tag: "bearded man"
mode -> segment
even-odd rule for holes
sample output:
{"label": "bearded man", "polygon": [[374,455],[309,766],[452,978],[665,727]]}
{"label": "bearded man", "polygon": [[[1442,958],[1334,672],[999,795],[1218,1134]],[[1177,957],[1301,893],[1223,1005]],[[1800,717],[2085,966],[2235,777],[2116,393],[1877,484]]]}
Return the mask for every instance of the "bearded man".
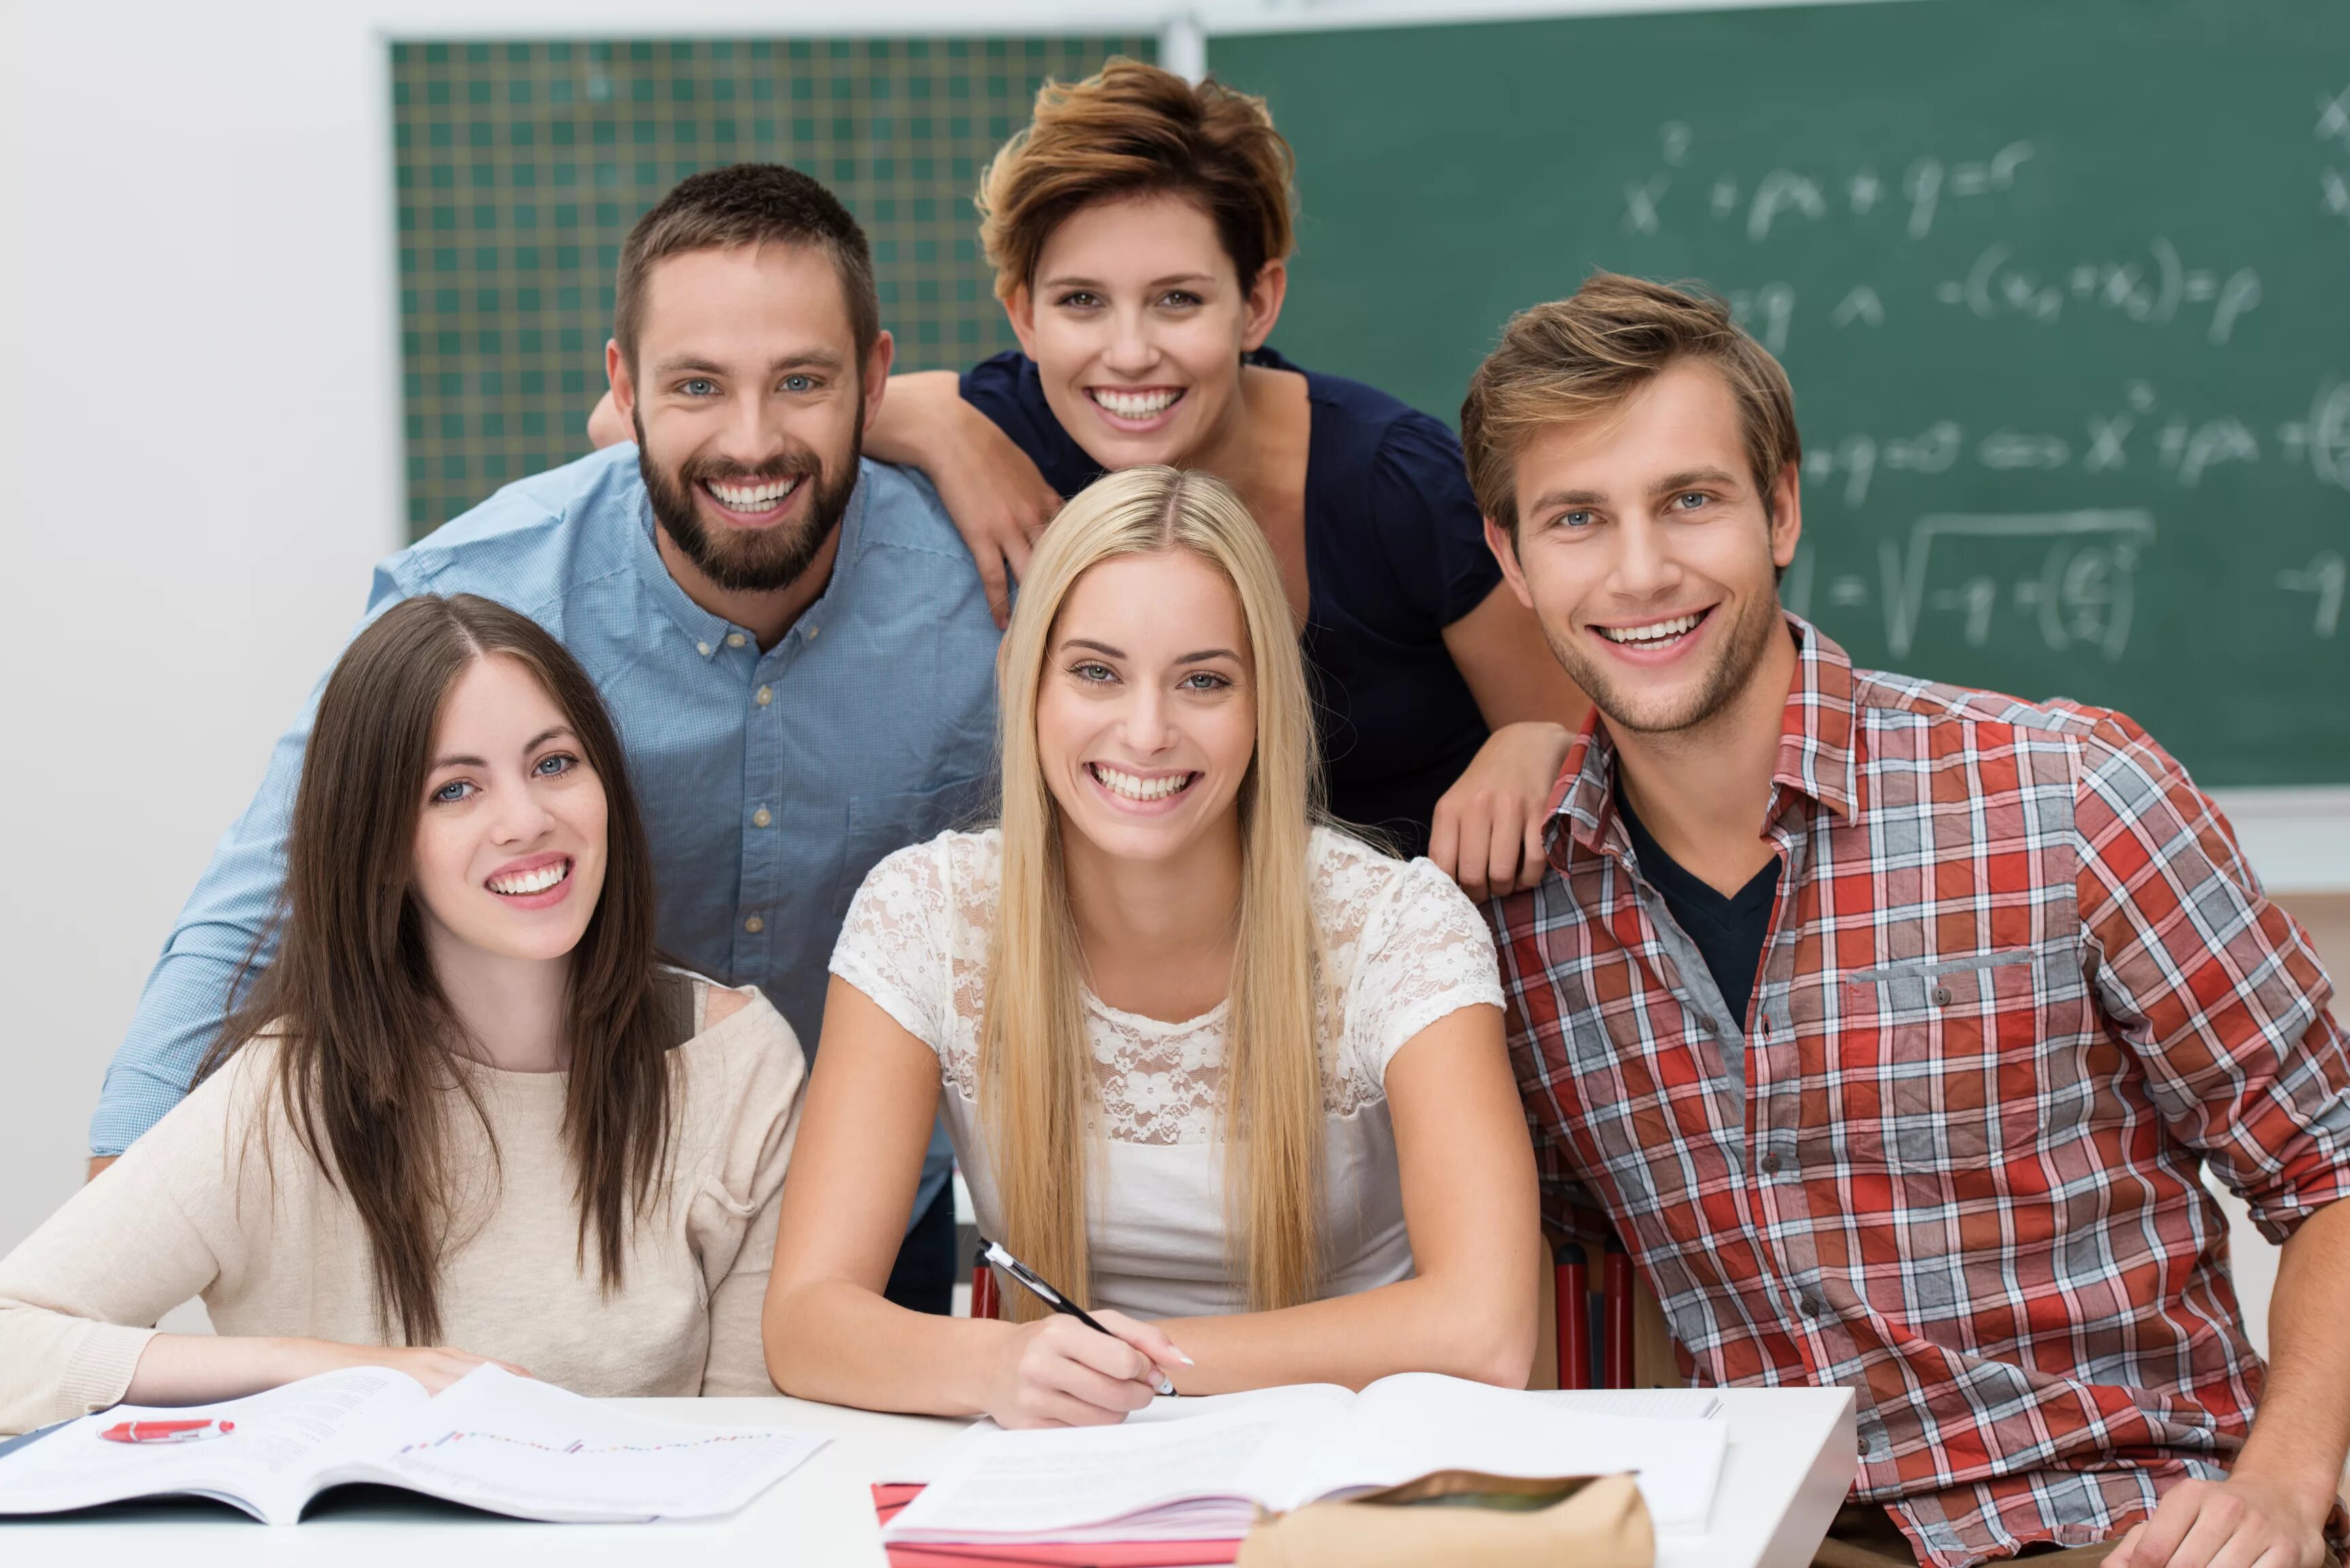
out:
{"label": "bearded man", "polygon": [[[620,255],[607,372],[638,440],[512,485],[377,567],[366,619],[414,594],[479,593],[530,616],[565,643],[596,681],[620,730],[657,859],[662,947],[716,981],[760,985],[811,1052],[818,1039],[828,957],[849,898],[878,859],[952,826],[982,806],[993,747],[995,628],[974,562],[920,474],[861,459],[862,431],[881,402],[891,363],[865,236],[843,205],[815,180],[779,165],[737,165],[686,179],[634,225]],[[286,830],[310,727],[307,712],[279,742],[258,795],[224,838],[178,921],[109,1072],[91,1132],[94,1174],[176,1104],[223,1020],[248,957],[266,962],[268,924],[283,879]],[[935,1141],[891,1293],[900,1303],[945,1312],[954,1270],[945,1146]]]}

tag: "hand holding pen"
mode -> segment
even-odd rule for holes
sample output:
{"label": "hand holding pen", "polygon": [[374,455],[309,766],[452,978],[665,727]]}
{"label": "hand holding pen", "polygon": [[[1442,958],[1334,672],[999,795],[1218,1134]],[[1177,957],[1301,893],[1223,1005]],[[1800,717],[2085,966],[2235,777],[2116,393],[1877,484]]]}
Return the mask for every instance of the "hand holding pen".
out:
{"label": "hand holding pen", "polygon": [[1154,1395],[1176,1392],[1169,1374],[1194,1365],[1157,1326],[1107,1310],[1089,1314],[996,1243],[988,1245],[984,1256],[1009,1279],[1053,1308],[1054,1316],[1022,1325],[996,1389],[987,1402],[989,1413],[1005,1428],[1111,1424],[1149,1403]]}

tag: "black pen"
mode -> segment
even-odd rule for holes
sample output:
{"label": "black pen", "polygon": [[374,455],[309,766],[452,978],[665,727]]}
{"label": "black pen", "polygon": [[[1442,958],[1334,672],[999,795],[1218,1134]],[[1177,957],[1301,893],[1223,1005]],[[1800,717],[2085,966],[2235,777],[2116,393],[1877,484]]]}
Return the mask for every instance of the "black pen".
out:
{"label": "black pen", "polygon": [[[1010,1253],[1001,1243],[990,1241],[983,1251],[984,1260],[1000,1270],[1058,1314],[1071,1315],[1090,1329],[1113,1338],[1119,1337]],[[1171,1396],[1176,1390],[1162,1370],[1158,1380],[1158,1393]]]}

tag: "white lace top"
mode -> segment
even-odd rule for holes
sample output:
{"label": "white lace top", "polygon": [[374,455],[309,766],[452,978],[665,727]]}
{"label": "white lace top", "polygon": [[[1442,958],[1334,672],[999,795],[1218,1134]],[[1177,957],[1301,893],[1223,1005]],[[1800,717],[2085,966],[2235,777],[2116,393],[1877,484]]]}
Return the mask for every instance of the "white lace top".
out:
{"label": "white lace top", "polygon": [[[1485,921],[1465,895],[1427,859],[1399,863],[1335,830],[1314,832],[1312,891],[1326,951],[1319,1035],[1326,1118],[1324,1230],[1329,1250],[1328,1293],[1347,1293],[1405,1279],[1412,1270],[1383,1074],[1397,1050],[1433,1022],[1466,1005],[1502,1005],[1494,950]],[[1085,1001],[1106,1158],[1091,1186],[1088,1237],[1094,1303],[1149,1318],[1234,1312],[1245,1305],[1245,1286],[1229,1269],[1222,1185],[1224,1148],[1218,1127],[1228,1002],[1186,1023],[1164,1023],[1111,1008],[1088,991]],[[938,1054],[948,1127],[984,1233],[999,1233],[1000,1215],[979,1120],[976,1066],[988,940],[1001,888],[1000,832],[949,833],[890,855],[871,871],[854,900],[829,966]]]}

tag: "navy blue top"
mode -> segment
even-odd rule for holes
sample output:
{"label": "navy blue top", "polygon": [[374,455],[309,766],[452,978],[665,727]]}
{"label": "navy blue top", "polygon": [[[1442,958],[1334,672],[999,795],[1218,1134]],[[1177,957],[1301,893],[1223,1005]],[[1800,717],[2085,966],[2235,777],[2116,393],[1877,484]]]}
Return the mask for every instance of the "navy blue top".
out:
{"label": "navy blue top", "polygon": [[[1500,580],[1500,568],[1487,547],[1457,439],[1445,425],[1365,383],[1304,370],[1312,410],[1304,511],[1309,605],[1302,644],[1315,692],[1329,808],[1341,820],[1378,828],[1407,856],[1426,852],[1434,806],[1489,735],[1479,710],[1441,638],[1442,629],[1481,604]],[[1050,412],[1035,362],[1014,350],[981,362],[962,376],[962,394],[1005,431],[1065,497],[1073,496],[1105,472]],[[1299,371],[1269,347],[1247,357],[1250,365]]]}

